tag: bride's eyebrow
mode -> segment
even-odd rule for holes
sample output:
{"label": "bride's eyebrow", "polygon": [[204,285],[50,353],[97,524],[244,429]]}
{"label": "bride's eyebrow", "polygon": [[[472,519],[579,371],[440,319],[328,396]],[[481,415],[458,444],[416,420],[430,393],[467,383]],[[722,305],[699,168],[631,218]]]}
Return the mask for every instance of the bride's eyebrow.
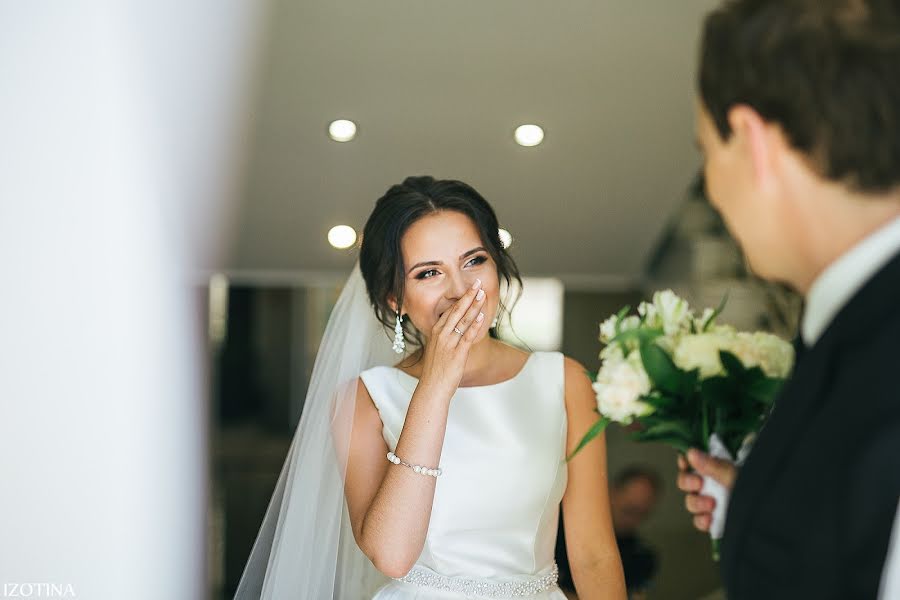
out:
{"label": "bride's eyebrow", "polygon": [[478,252],[487,250],[484,247],[480,246],[468,251],[459,257],[460,261]]}
{"label": "bride's eyebrow", "polygon": [[[421,267],[430,266],[439,266],[444,263],[440,261],[427,261],[418,263],[410,268],[407,273],[409,274],[416,269]],[[462,260],[472,255],[481,251],[487,251],[483,246],[479,246],[466,252],[458,258]]]}
{"label": "bride's eyebrow", "polygon": [[409,274],[416,269],[421,267],[428,266],[439,266],[444,263],[440,261],[427,261],[418,263],[410,268],[407,273]]}

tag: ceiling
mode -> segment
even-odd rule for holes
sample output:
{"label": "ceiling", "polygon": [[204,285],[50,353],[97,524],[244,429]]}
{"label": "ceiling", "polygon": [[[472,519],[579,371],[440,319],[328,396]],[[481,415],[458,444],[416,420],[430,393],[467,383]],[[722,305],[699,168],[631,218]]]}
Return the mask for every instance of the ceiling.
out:
{"label": "ceiling", "polygon": [[[237,273],[347,272],[356,253],[331,249],[324,236],[333,224],[350,224],[360,230],[376,199],[391,185],[414,173],[461,179],[473,185],[492,203],[502,223],[515,237],[512,249],[525,276],[558,275],[568,284],[588,288],[628,288],[641,278],[647,261],[699,166],[692,131],[694,66],[701,18],[718,0],[568,0],[562,3],[527,0],[382,0],[374,3],[336,0],[272,0],[246,145],[248,155],[241,209],[227,270]],[[516,125],[536,122],[546,130],[545,142],[534,148],[518,147],[511,138]],[[327,124],[335,118],[353,119],[360,129],[355,141],[335,144],[326,136]]]}

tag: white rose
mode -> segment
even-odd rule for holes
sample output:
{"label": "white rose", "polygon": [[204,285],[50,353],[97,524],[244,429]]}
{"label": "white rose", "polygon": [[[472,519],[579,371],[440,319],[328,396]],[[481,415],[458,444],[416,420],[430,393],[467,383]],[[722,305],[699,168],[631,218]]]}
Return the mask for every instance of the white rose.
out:
{"label": "white rose", "polygon": [[794,358],[794,351],[791,344],[774,335],[762,332],[750,333],[742,332],[737,334],[729,350],[739,358],[744,366],[749,368],[759,366],[768,377],[786,378],[792,369]]}
{"label": "white rose", "polygon": [[713,332],[683,336],[679,341],[672,356],[673,360],[678,367],[686,371],[699,369],[701,378],[705,379],[722,373],[723,369],[719,356],[719,350],[728,348],[732,340],[730,333],[722,332]]}
{"label": "white rose", "polygon": [[761,362],[761,367],[766,374],[771,377],[786,378],[790,375],[793,369],[795,361],[795,350],[793,345],[789,342],[777,336],[765,333],[759,332],[755,334],[758,345],[766,350],[765,355],[766,358]]}
{"label": "white rose", "polygon": [[593,385],[597,398],[599,412],[613,421],[629,425],[635,417],[644,416],[654,411],[652,406],[639,399],[650,391],[650,381],[642,367],[630,358],[625,360],[607,360],[601,368],[596,381]]}
{"label": "white rose", "polygon": [[708,329],[706,333],[716,334],[724,338],[727,337],[733,337],[737,335],[737,330],[733,326],[727,325],[721,325],[715,324]]}
{"label": "white rose", "polygon": [[792,369],[794,357],[793,346],[778,337],[770,334],[759,332],[754,333],[738,332],[727,326],[715,326],[711,332],[685,336],[680,340],[673,354],[673,360],[677,366],[685,370],[699,369],[701,378],[706,378],[725,373],[718,353],[723,350],[735,355],[746,368],[759,366],[768,377],[785,378]]}

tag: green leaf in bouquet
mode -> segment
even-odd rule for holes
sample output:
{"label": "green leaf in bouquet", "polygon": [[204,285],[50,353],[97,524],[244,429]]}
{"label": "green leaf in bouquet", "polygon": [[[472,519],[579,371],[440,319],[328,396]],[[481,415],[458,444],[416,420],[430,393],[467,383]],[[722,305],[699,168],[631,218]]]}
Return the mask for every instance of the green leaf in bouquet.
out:
{"label": "green leaf in bouquet", "polygon": [[660,442],[668,444],[680,450],[685,451],[692,447],[697,447],[697,444],[691,442],[691,438],[675,433],[640,431],[636,431],[629,434],[632,441],[641,443],[648,442]]}
{"label": "green leaf in bouquet", "polygon": [[700,372],[698,368],[690,371],[681,371],[682,375],[681,386],[682,384],[681,396],[690,397],[695,395],[698,389],[698,385],[700,378]]}
{"label": "green leaf in bouquet", "polygon": [[716,423],[714,430],[719,436],[732,456],[736,456],[738,451],[747,435],[758,432],[762,426],[764,411],[760,410],[759,405],[755,405],[750,411],[733,412],[720,422]]}
{"label": "green leaf in bouquet", "polygon": [[685,452],[691,447],[697,445],[691,428],[683,423],[677,422],[659,423],[644,430],[632,433],[631,437],[634,441],[647,442],[653,441],[665,443]]}
{"label": "green leaf in bouquet", "polygon": [[653,343],[642,343],[640,347],[640,354],[644,368],[655,387],[669,394],[680,395],[684,393],[687,373],[678,368],[665,350]]}
{"label": "green leaf in bouquet", "polygon": [[720,436],[722,442],[731,454],[731,456],[736,458],[741,449],[748,434],[755,433],[760,430],[758,429],[744,433],[740,432],[736,432]]}
{"label": "green leaf in bouquet", "polygon": [[[664,412],[677,407],[679,403],[677,398],[670,396],[672,395],[664,394],[656,391],[642,397],[641,400],[654,408],[656,413]],[[639,419],[646,423],[647,416]],[[651,417],[654,415],[648,415]]]}
{"label": "green leaf in bouquet", "polygon": [[736,433],[732,434],[727,434],[720,437],[729,453],[730,453],[732,457],[737,457],[746,435]]}
{"label": "green leaf in bouquet", "polygon": [[720,350],[719,353],[721,363],[727,373],[734,377],[741,378],[747,370],[739,358],[730,352],[724,350]]}
{"label": "green leaf in bouquet", "polygon": [[754,400],[766,406],[770,406],[774,401],[785,380],[778,378],[773,378],[763,375],[760,377],[755,377],[750,380],[745,387],[745,393]]}
{"label": "green leaf in bouquet", "polygon": [[758,366],[754,366],[747,368],[745,366],[745,377],[747,381],[749,381],[755,378],[764,377],[766,376],[763,370]]}
{"label": "green leaf in bouquet", "polygon": [[627,315],[630,311],[631,308],[630,305],[626,305],[618,311],[616,315],[617,323],[617,333],[621,333],[619,332],[618,327],[621,322]]}
{"label": "green leaf in bouquet", "polygon": [[700,394],[703,400],[708,406],[715,407],[722,406],[727,407],[733,404],[736,398],[739,394],[735,380],[725,376],[714,376],[700,382]]}
{"label": "green leaf in bouquet", "polygon": [[739,391],[735,379],[725,376],[715,376],[702,381],[700,385],[700,401],[698,409],[699,416],[698,425],[701,431],[700,435],[701,443],[700,448],[707,449],[710,434],[724,429],[736,411],[743,410],[743,405],[739,402],[742,396]]}
{"label": "green leaf in bouquet", "polygon": [[640,345],[651,342],[664,334],[663,329],[654,329],[642,327],[640,328],[632,329],[619,333],[610,341],[608,345],[617,344],[626,344],[630,342],[634,342]]}
{"label": "green leaf in bouquet", "polygon": [[677,435],[689,440],[692,436],[692,430],[687,424],[676,421],[669,421],[671,422],[662,423],[655,425],[637,433],[649,435],[657,435],[661,434],[670,435]]}
{"label": "green leaf in bouquet", "polygon": [[635,422],[637,422],[641,427],[645,429],[657,424],[663,423],[669,420],[664,416],[660,416],[658,412],[655,412],[648,415],[636,417]]}
{"label": "green leaf in bouquet", "polygon": [[744,416],[728,420],[717,427],[715,431],[721,435],[730,435],[739,434],[743,437],[750,433],[758,431],[762,422],[762,414],[754,415]]}
{"label": "green leaf in bouquet", "polygon": [[703,332],[707,332],[717,318],[723,311],[727,303],[729,296],[727,292],[726,292],[717,308],[713,312],[703,325]]}
{"label": "green leaf in bouquet", "polygon": [[683,453],[687,453],[689,449],[697,445],[692,444],[683,438],[676,436],[668,436],[664,435],[638,438],[636,433],[631,436],[634,442],[657,442],[665,444],[674,448]]}
{"label": "green leaf in bouquet", "polygon": [[611,421],[608,417],[601,416],[598,420],[583,437],[576,448],[566,459],[567,463],[592,440],[604,431]]}

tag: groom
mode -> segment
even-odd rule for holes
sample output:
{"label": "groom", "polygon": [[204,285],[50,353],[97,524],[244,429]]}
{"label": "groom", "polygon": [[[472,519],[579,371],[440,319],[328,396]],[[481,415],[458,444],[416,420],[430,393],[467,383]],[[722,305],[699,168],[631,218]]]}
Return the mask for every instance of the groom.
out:
{"label": "groom", "polygon": [[[729,600],[876,598],[900,495],[900,0],[730,0],[707,18],[702,42],[697,123],[708,194],[759,276],[790,285],[805,296],[797,363],[745,465],[739,470],[694,450],[687,455],[692,468],[732,488],[723,540],[721,566]],[[679,484],[698,529],[708,529],[714,500],[699,493],[701,480],[682,463]]]}

